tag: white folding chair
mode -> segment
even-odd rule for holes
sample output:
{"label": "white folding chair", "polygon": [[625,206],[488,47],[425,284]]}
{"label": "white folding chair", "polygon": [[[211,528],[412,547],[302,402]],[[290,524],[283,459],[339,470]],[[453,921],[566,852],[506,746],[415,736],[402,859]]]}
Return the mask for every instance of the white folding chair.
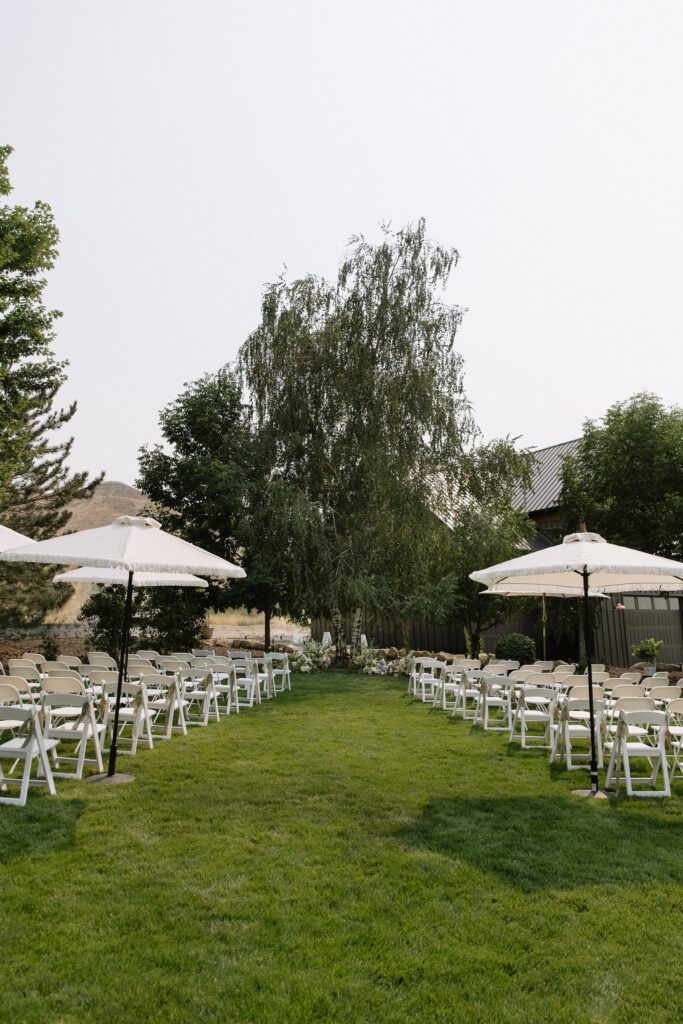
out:
{"label": "white folding chair", "polygon": [[[524,684],[518,695],[509,737],[510,742],[514,741],[519,727],[522,748],[533,747],[548,747],[550,743],[550,729],[553,719],[555,706],[557,699],[557,693],[554,688]],[[529,731],[530,726],[543,726],[543,731],[540,736]]]}
{"label": "white folding chair", "polygon": [[159,674],[155,676],[144,676],[144,684],[148,689],[148,705],[152,719],[152,731],[154,736],[164,740],[170,740],[174,731],[179,731],[185,736],[187,732],[185,714],[187,705],[182,698],[179,675]]}
{"label": "white folding chair", "polygon": [[[469,668],[464,668],[459,671],[452,714],[454,716],[460,715],[462,719],[474,722],[480,697],[481,683],[484,673],[481,669]],[[451,666],[457,670],[464,663],[458,662]]]}
{"label": "white folding chair", "polygon": [[[58,744],[58,740],[46,740],[43,735],[39,709],[16,706],[5,706],[0,704],[0,735],[8,731],[17,733],[0,743],[0,804],[25,806],[30,785],[45,785],[51,795],[56,795],[56,791],[48,754]],[[23,760],[24,770],[20,779],[2,771],[2,761],[11,760],[14,766]],[[7,796],[8,785],[18,785],[20,789],[18,796]],[[38,777],[31,779],[32,763],[37,760]]]}
{"label": "white folding chair", "polygon": [[[559,720],[551,722],[550,731],[551,745],[550,762],[553,763],[564,755],[567,771],[590,768],[590,749],[591,732],[590,727],[590,706],[588,698],[575,698],[570,696],[559,707]],[[603,767],[603,753],[600,738],[601,725],[604,708],[604,700],[595,697],[594,693],[595,748],[598,767]]]}
{"label": "white folding chair", "polygon": [[214,685],[219,701],[219,708],[221,708],[220,700],[223,700],[222,708],[225,715],[229,715],[233,710],[239,714],[239,705],[234,667],[234,663],[228,657],[214,657],[212,670]]}
{"label": "white folding chair", "polygon": [[485,731],[498,731],[509,732],[512,724],[512,699],[515,687],[515,681],[509,677],[483,675],[479,687],[479,693],[473,725],[481,724]]}
{"label": "white folding chair", "polygon": [[271,664],[271,671],[274,689],[276,693],[282,692],[286,689],[291,691],[291,677],[288,656],[286,652],[271,652],[269,656]]}
{"label": "white folding chair", "polygon": [[[60,746],[64,743],[76,743],[76,752],[72,755],[62,754],[57,747],[52,749],[54,777],[82,779],[84,764],[95,765],[101,774],[103,771],[100,736],[105,727],[96,721],[92,696],[87,694],[64,691],[43,692],[42,703],[45,722],[44,733],[46,740],[57,740]],[[75,769],[69,772],[57,770],[62,762],[76,765]],[[93,744],[94,757],[86,757],[88,742]]]}
{"label": "white folding chair", "polygon": [[[136,754],[140,738],[146,741],[149,749],[153,749],[152,719],[148,704],[147,690],[144,684],[122,681],[121,696],[121,704],[119,708],[119,730],[117,738],[117,753],[132,756]],[[105,748],[110,749],[113,728],[118,679],[103,682],[101,687],[102,697],[101,706]],[[131,732],[130,739],[126,734],[126,726],[130,726]]]}
{"label": "white folding chair", "polygon": [[195,667],[180,671],[180,687],[181,697],[185,705],[185,716],[187,725],[195,725],[208,726],[209,719],[212,715],[216,721],[220,720],[218,697],[214,682],[212,670],[200,667]]}
{"label": "white folding chair", "polygon": [[[606,780],[606,789],[614,783],[615,791],[619,791],[622,765],[628,796],[647,797],[667,797],[671,795],[669,773],[665,745],[667,718],[666,712],[654,710],[621,710],[619,716],[616,734],[612,747]],[[631,763],[633,759],[647,761],[650,767],[649,775],[633,776]],[[657,789],[657,779],[661,770],[663,785],[662,789]],[[634,789],[638,786],[647,786],[644,790]]]}

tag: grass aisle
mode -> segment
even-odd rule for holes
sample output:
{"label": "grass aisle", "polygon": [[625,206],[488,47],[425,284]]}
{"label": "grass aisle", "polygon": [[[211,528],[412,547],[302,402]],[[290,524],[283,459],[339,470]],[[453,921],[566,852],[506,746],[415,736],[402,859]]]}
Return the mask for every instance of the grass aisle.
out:
{"label": "grass aisle", "polygon": [[503,739],[409,701],[400,682],[339,674],[294,679],[295,691],[261,707],[124,760],[138,781],[115,789],[59,781],[56,800],[32,792],[27,809],[0,807],[0,893],[4,936],[0,996],[0,1021],[16,1024],[106,1022],[227,1022],[231,1024],[435,1022],[671,1022],[683,1019],[680,965],[683,952],[683,784],[677,781],[670,801],[589,803],[568,796],[583,774],[550,773],[545,755],[509,748]]}

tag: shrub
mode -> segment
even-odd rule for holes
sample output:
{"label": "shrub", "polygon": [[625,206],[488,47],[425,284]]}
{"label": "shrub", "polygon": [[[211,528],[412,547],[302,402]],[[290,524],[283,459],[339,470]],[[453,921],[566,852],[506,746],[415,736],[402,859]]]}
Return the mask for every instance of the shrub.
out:
{"label": "shrub", "polygon": [[48,661],[58,661],[60,652],[59,645],[54,637],[46,631],[43,637],[42,642],[43,656]]}
{"label": "shrub", "polygon": [[658,654],[664,642],[653,638],[648,638],[640,641],[632,646],[631,651],[632,656],[646,660],[654,664],[656,664]]}
{"label": "shrub", "polygon": [[496,658],[506,660],[519,661],[520,664],[525,664],[533,662],[536,657],[536,649],[534,640],[530,637],[519,633],[511,633],[500,638],[496,644],[495,653]]}

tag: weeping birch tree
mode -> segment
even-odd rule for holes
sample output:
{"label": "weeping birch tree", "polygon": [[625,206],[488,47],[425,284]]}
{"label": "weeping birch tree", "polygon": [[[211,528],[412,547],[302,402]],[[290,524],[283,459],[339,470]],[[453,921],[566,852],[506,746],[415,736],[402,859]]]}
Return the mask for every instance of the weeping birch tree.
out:
{"label": "weeping birch tree", "polygon": [[463,384],[462,358],[454,346],[463,311],[446,300],[445,291],[458,260],[458,252],[428,239],[424,220],[395,232],[386,226],[378,245],[359,237],[352,239],[334,284],[312,275],[292,282],[283,277],[265,289],[260,324],[241,347],[240,362],[258,429],[271,437],[276,471],[320,509],[328,552],[318,582],[320,610],[332,615],[339,653],[343,650],[342,616],[352,616],[357,637],[361,610],[391,612],[405,621],[437,600],[435,585],[447,570],[453,542],[447,527],[459,494],[469,491],[477,432]]}

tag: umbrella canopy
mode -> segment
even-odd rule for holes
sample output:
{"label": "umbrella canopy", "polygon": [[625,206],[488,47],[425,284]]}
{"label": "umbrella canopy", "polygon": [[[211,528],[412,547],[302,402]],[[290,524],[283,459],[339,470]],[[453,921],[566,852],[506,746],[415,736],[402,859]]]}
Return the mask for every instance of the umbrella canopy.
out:
{"label": "umbrella canopy", "polygon": [[134,574],[138,572],[198,574],[223,578],[242,578],[246,575],[243,569],[227,561],[162,530],[159,523],[152,518],[121,516],[108,526],[65,535],[0,552],[0,560],[24,562],[74,565],[123,570],[127,576],[127,583],[116,701],[107,775],[100,778],[105,781],[130,781],[132,776],[116,775],[117,744],[122,685],[127,662],[133,602]]}
{"label": "umbrella canopy", "polygon": [[584,532],[566,536],[561,544],[530,553],[470,574],[473,580],[490,585],[508,585],[545,587],[550,586],[576,588],[580,581],[583,587],[584,611],[584,633],[586,646],[590,717],[591,762],[590,767],[592,796],[598,794],[598,777],[591,655],[591,634],[589,608],[590,587],[606,593],[623,592],[635,587],[655,585],[663,590],[678,587],[683,583],[683,563],[608,543],[597,534]]}
{"label": "umbrella canopy", "polygon": [[33,543],[31,539],[7,527],[0,525],[0,552],[20,546],[24,546]]}
{"label": "umbrella canopy", "polygon": [[[109,585],[128,585],[128,573],[123,569],[94,568],[80,568],[56,574],[53,578],[54,583],[91,583]],[[133,588],[150,587],[162,587],[166,586],[208,588],[208,582],[192,574],[168,573],[134,572],[132,582]]]}
{"label": "umbrella canopy", "polygon": [[[491,585],[480,593],[486,594],[511,597],[547,597],[570,598],[583,598],[583,587],[578,585],[572,588],[560,587],[547,585],[534,587],[530,584],[519,584],[512,583]],[[607,594],[597,590],[589,590],[589,597],[602,598],[608,598]]]}
{"label": "umbrella canopy", "polygon": [[246,575],[243,569],[227,561],[162,530],[156,520],[145,517],[121,516],[108,526],[76,532],[0,552],[0,560],[87,566],[123,569],[127,572],[139,571],[192,573],[225,578],[242,578]]}
{"label": "umbrella canopy", "polygon": [[596,533],[579,533],[566,536],[561,544],[530,553],[471,574],[471,579],[490,585],[507,584],[580,588],[583,576],[587,572],[592,589],[608,593],[620,592],[641,584],[653,584],[664,590],[670,586],[675,587],[683,583],[683,563],[608,543]]}

